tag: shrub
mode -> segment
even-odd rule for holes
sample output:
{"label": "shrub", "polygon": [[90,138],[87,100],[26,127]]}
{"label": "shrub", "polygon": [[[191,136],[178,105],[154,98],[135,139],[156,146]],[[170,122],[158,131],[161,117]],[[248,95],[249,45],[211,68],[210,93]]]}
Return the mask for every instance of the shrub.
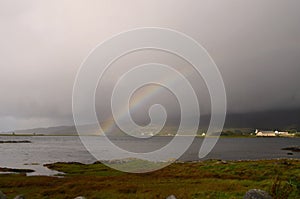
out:
{"label": "shrub", "polygon": [[271,187],[270,191],[270,195],[275,199],[287,199],[289,196],[294,190],[294,185],[290,182],[285,181],[281,180],[278,176],[276,176]]}

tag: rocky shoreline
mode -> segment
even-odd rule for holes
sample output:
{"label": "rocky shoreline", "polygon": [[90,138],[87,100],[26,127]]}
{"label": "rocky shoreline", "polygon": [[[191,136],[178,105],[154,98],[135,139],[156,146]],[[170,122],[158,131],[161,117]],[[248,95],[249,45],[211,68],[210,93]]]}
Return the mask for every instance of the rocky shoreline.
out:
{"label": "rocky shoreline", "polygon": [[0,167],[0,172],[7,173],[21,173],[19,174],[24,173],[31,173],[35,171],[31,169],[22,169],[8,168],[5,167],[3,168]]}
{"label": "rocky shoreline", "polygon": [[293,146],[295,147],[290,147],[282,148],[282,150],[286,150],[294,152],[300,152],[300,146]]}
{"label": "rocky shoreline", "polygon": [[6,141],[0,140],[0,144],[11,143],[31,143],[31,141],[25,140],[15,141],[17,140],[10,140]]}

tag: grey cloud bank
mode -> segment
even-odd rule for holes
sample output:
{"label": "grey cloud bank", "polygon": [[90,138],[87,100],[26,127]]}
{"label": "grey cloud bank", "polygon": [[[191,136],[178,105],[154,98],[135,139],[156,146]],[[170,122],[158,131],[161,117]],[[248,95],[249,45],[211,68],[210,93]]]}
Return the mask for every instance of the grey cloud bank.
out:
{"label": "grey cloud bank", "polygon": [[[300,71],[300,2],[296,0],[236,1],[238,0],[220,1],[133,1],[128,2],[120,1],[23,1],[1,0],[0,5],[0,59],[0,89],[1,93],[0,104],[0,131],[44,126],[67,125],[72,124],[72,89],[76,74],[82,61],[96,45],[112,35],[129,29],[146,26],[156,26],[174,29],[182,32],[192,37],[205,47],[218,66],[223,77],[226,88],[228,100],[228,112],[234,114],[247,114],[253,112],[287,111],[300,109],[300,81],[299,77]],[[115,78],[127,67],[147,61],[149,56],[174,66],[179,70],[190,66],[173,57],[164,54],[160,56],[157,52],[137,55],[120,61],[111,72],[112,79],[108,78],[106,84],[106,90],[97,94],[97,99],[107,98]],[[204,113],[208,113],[208,94],[203,83],[196,84],[200,77],[191,76],[190,80],[202,101],[201,107]],[[171,117],[176,118],[179,110],[175,109],[170,111]],[[167,99],[168,94],[164,94],[158,101],[164,103]],[[103,116],[103,120],[109,111],[103,109]],[[99,107],[104,106],[100,102]]]}

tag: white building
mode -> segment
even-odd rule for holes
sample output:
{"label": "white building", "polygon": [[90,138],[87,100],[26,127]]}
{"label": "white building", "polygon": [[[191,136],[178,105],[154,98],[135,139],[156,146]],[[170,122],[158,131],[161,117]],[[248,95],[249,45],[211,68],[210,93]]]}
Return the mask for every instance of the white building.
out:
{"label": "white building", "polygon": [[275,137],[276,135],[274,131],[262,131],[256,130],[255,134],[256,134],[257,137]]}
{"label": "white building", "polygon": [[283,136],[293,136],[287,132],[275,131],[261,131],[256,129],[255,134],[258,137],[268,137]]}

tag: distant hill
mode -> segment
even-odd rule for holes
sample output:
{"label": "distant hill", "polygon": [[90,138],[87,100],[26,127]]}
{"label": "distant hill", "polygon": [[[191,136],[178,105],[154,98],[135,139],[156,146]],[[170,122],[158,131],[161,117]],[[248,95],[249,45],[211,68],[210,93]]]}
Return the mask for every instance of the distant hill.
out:
{"label": "distant hill", "polygon": [[77,135],[77,133],[75,127],[76,126],[59,126],[55,127],[41,128],[36,128],[23,130],[19,130],[7,132],[4,132],[2,133],[9,134],[15,133],[16,135],[21,134],[27,134],[34,135],[32,134],[38,135],[42,134],[43,135]]}
{"label": "distant hill", "polygon": [[[253,129],[274,130],[276,129],[281,130],[285,130],[294,129],[300,131],[300,110],[287,110],[283,111],[272,111],[252,113],[230,114],[227,115],[226,120],[224,127],[226,129],[242,129],[240,128]],[[42,128],[38,128],[23,130],[18,130],[14,131],[15,134],[31,134],[56,135],[78,135],[75,126],[58,126],[56,127]],[[173,124],[164,128],[161,134],[166,135],[170,133],[172,134],[177,131],[177,124]],[[200,127],[204,132],[207,127],[209,122],[210,116],[201,117]],[[97,131],[94,125],[84,127],[88,134],[93,134]],[[120,135],[120,131],[116,129],[110,134],[113,135]],[[3,133],[10,134],[14,133],[11,131],[9,132],[1,132]]]}
{"label": "distant hill", "polygon": [[266,129],[273,130],[277,129],[282,130],[294,129],[300,131],[300,109],[295,109],[297,110],[284,110],[270,111],[253,113],[233,114],[229,114],[226,119],[225,127],[230,128],[251,128]]}
{"label": "distant hill", "polygon": [[[61,126],[42,128],[37,128],[21,130],[10,131],[8,132],[3,132],[0,134],[6,134],[25,135],[75,135],[77,136],[78,134],[76,129],[74,125],[72,126]],[[92,135],[99,134],[99,130],[96,125],[84,125],[79,127],[88,135]]]}

